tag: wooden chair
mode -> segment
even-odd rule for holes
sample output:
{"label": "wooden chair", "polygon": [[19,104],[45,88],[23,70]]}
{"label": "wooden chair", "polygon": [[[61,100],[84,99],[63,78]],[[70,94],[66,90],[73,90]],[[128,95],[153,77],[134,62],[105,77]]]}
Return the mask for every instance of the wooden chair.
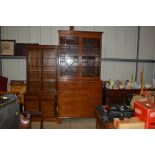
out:
{"label": "wooden chair", "polygon": [[8,78],[6,77],[0,76],[0,92],[7,92],[7,86]]}
{"label": "wooden chair", "polygon": [[39,111],[23,111],[20,113],[26,117],[26,118],[30,120],[30,124],[29,128],[33,127],[31,126],[32,122],[32,118],[35,116],[39,117],[40,119],[40,129],[43,129],[43,123],[44,117],[43,112]]}

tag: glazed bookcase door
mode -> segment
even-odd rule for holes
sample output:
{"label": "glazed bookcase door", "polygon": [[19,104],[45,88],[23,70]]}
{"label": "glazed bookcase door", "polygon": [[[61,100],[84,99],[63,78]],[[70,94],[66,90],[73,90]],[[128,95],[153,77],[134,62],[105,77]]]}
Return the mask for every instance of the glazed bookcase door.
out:
{"label": "glazed bookcase door", "polygon": [[41,91],[42,87],[41,82],[42,84],[42,51],[39,49],[33,49],[28,51],[27,60],[28,65],[27,66],[27,71],[28,77],[27,82],[28,80],[27,84],[28,82],[28,91]]}
{"label": "glazed bookcase door", "polygon": [[38,46],[29,47],[27,51],[27,81],[28,91],[33,92],[55,92],[56,90],[57,71],[57,46],[42,46],[36,45]]}
{"label": "glazed bookcase door", "polygon": [[79,50],[80,52],[79,47],[79,37],[69,36],[64,36],[60,37],[60,58],[59,62],[60,66],[60,77],[65,78],[63,77],[68,78],[73,78],[79,76]]}
{"label": "glazed bookcase door", "polygon": [[101,50],[100,43],[100,38],[83,38],[82,41],[82,63],[81,76],[84,77],[99,77],[100,75],[100,58],[101,60],[100,53],[100,48]]}
{"label": "glazed bookcase door", "polygon": [[57,57],[57,50],[56,48],[54,49],[43,49],[43,72],[42,70],[43,76],[43,91],[52,91],[50,92],[56,91],[56,75],[57,77],[56,68],[57,61],[56,63]]}

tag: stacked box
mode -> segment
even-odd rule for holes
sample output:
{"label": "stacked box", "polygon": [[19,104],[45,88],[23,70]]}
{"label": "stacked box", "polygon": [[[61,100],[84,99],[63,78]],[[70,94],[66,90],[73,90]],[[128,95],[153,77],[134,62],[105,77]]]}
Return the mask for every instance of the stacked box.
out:
{"label": "stacked box", "polygon": [[144,129],[145,127],[145,122],[136,117],[132,117],[130,118],[126,118],[123,120],[119,120],[119,118],[114,118],[114,124],[115,128],[120,129]]}
{"label": "stacked box", "polygon": [[148,129],[154,129],[155,127],[155,104],[151,102],[147,101],[145,102],[135,101],[134,106],[135,112],[135,116],[139,118],[141,119],[139,120],[145,121],[145,128]]}

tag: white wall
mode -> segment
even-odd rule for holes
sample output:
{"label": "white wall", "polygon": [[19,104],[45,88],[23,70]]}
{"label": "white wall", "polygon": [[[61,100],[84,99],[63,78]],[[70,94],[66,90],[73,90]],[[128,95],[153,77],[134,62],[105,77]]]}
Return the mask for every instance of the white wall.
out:
{"label": "white wall", "polygon": [[[17,40],[15,41],[18,43],[36,43],[50,45],[58,45],[58,30],[68,30],[69,28],[70,27],[54,26],[48,26],[44,27],[38,26],[29,26],[31,27],[25,26],[14,26],[16,27],[10,26],[6,27],[8,26],[3,27],[2,25],[1,30],[1,39]],[[26,60],[24,59],[3,59],[2,62],[2,75],[8,77],[10,81],[11,80],[26,80]]]}
{"label": "white wall", "polygon": [[[103,32],[103,38],[102,47],[103,45],[102,54],[102,58],[121,58],[134,59],[136,58],[137,44],[138,31],[138,27],[134,26],[78,26],[73,27],[75,30],[90,31],[99,31]],[[49,44],[53,44],[58,45],[58,30],[68,30],[70,27],[56,26],[32,26],[28,27],[16,26],[14,27],[11,26],[7,27],[1,27],[2,32],[1,33],[1,39],[15,39],[19,43],[30,43]],[[103,61],[101,71],[101,78],[104,80],[112,79],[117,80],[117,79],[124,80],[130,79],[132,75],[135,75],[136,67],[135,63],[117,62],[108,61]],[[141,27],[140,31],[139,56],[140,59],[155,59],[155,27]],[[10,60],[6,59],[2,61],[2,75],[9,77],[10,80],[26,80],[26,61],[22,59]],[[145,63],[140,63],[138,67],[138,81],[139,79],[139,73],[142,67],[144,67],[145,73],[145,78],[146,82],[152,82],[153,73],[153,64]]]}
{"label": "white wall", "polygon": [[[113,27],[100,27],[99,31],[100,30],[103,30],[104,32],[104,43],[102,57],[105,58],[126,58],[135,59],[136,57],[137,37],[137,33],[138,27],[122,27],[116,26],[118,27],[111,26]],[[113,79],[116,80],[120,79],[121,80],[125,80],[130,79],[132,75],[135,75],[136,69],[135,63],[114,62],[110,61],[111,62],[104,61],[102,63],[102,70],[101,75],[102,73],[102,78],[105,80]]]}
{"label": "white wall", "polygon": [[1,29],[1,39],[9,39],[16,40],[17,43],[35,43],[51,45],[58,45],[58,30],[67,30],[70,28],[66,26],[62,27],[64,26],[2,26]]}

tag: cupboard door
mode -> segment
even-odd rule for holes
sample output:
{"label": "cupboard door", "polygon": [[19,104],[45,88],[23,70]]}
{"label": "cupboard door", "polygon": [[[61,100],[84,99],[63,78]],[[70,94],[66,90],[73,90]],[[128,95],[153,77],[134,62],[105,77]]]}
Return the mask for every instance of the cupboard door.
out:
{"label": "cupboard door", "polygon": [[38,95],[26,94],[24,96],[24,110],[28,110],[29,112],[29,110],[34,111],[39,111],[40,110],[39,101],[40,103],[39,98],[39,96]]}
{"label": "cupboard door", "polygon": [[41,49],[34,49],[32,50],[28,50],[27,57],[27,75],[28,79],[27,77],[28,85],[28,91],[41,91],[42,87],[42,81],[41,83],[42,79],[42,53]]}
{"label": "cupboard door", "polygon": [[44,117],[54,117],[55,115],[55,102],[54,95],[43,95],[45,96],[41,96],[40,103],[41,111],[44,113]]}

